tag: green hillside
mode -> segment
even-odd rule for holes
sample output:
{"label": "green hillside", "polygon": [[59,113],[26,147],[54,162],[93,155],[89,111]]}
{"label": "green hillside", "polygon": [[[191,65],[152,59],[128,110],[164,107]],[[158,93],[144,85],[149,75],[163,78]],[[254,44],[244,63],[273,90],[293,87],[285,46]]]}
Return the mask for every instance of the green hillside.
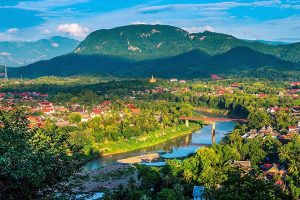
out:
{"label": "green hillside", "polygon": [[149,77],[152,73],[159,77],[168,78],[174,77],[183,78],[206,78],[215,73],[225,75],[240,75],[243,73],[249,76],[257,70],[261,70],[265,68],[283,73],[290,71],[300,71],[299,64],[282,60],[274,56],[258,52],[246,47],[236,47],[223,54],[212,56],[200,50],[194,50],[170,58],[158,59],[135,62],[131,62],[117,57],[94,55],[86,55],[70,54],[54,58],[48,61],[41,61],[25,67],[8,69],[11,76],[36,77],[50,75],[60,76],[85,75],[110,74],[115,76],[136,77]]}
{"label": "green hillside", "polygon": [[127,59],[139,60],[152,59],[171,57],[196,49],[200,49],[212,55],[224,53],[235,47],[242,46],[248,47],[252,49],[266,54],[270,54],[282,59],[294,62],[300,61],[300,43],[279,45],[266,44],[261,42],[241,40],[229,35],[219,33],[215,33],[206,31],[202,33],[193,33],[191,34],[184,30],[176,27],[165,25],[131,25],[117,28],[99,30],[92,33],[78,46],[74,52],[81,55],[94,54],[107,55],[119,57]]}
{"label": "green hillside", "polygon": [[111,74],[116,76],[137,77],[149,77],[153,72],[157,77],[205,78],[210,77],[210,74],[233,75],[258,76],[268,75],[271,79],[273,75],[279,77],[283,77],[292,72],[295,76],[300,71],[299,67],[300,55],[300,43],[290,44],[280,44],[274,45],[253,41],[249,41],[241,40],[229,35],[209,32],[191,34],[179,28],[165,25],[133,25],[106,30],[101,30],[91,33],[72,53],[62,56],[56,57],[50,60],[37,62],[17,69],[9,69],[10,76],[34,77],[47,75],[64,76],[83,74],[91,75],[104,74]]}

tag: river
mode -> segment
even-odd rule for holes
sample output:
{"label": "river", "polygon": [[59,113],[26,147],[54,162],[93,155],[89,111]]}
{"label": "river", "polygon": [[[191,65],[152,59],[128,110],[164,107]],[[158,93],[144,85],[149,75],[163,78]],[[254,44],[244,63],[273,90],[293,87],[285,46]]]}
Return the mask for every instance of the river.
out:
{"label": "river", "polygon": [[[84,166],[84,170],[95,170],[108,165],[113,164],[118,160],[130,157],[138,156],[147,154],[152,153],[159,153],[161,157],[161,160],[153,163],[143,163],[141,164],[156,165],[163,165],[165,159],[178,158],[186,157],[190,154],[195,153],[198,149],[202,147],[211,145],[211,125],[206,125],[202,129],[195,131],[188,135],[176,138],[154,146],[148,148],[136,150],[136,151],[125,153],[108,156],[98,158],[93,160],[89,162]],[[216,122],[216,142],[219,143],[224,136],[233,130],[235,123],[233,122]],[[217,116],[208,113],[200,112],[204,115],[210,117],[215,117]],[[221,115],[216,117],[222,117]]]}

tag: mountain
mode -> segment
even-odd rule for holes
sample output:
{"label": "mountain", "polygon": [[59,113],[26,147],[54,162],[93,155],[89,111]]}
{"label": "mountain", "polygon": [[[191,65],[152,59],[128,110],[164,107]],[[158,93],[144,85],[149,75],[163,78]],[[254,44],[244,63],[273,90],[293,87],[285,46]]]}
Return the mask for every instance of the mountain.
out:
{"label": "mountain", "polygon": [[0,64],[4,64],[15,67],[18,66],[22,66],[26,65],[42,60],[50,59],[54,57],[68,53],[74,50],[80,42],[76,40],[64,37],[55,36],[49,39],[44,39],[33,42],[0,42]]}
{"label": "mountain", "polygon": [[288,42],[276,41],[272,41],[260,40],[256,40],[254,41],[258,42],[271,45],[287,44],[290,44],[292,42]]}
{"label": "mountain", "polygon": [[235,75],[248,74],[249,76],[257,70],[274,70],[282,72],[293,71],[300,71],[300,65],[289,61],[282,60],[274,56],[258,52],[246,47],[235,47],[227,52],[212,56],[200,50],[194,50],[169,58],[140,61],[134,62],[127,59],[122,59],[118,57],[95,55],[79,55],[74,53],[57,57],[47,61],[40,61],[25,67],[15,68],[10,68],[9,71],[10,76],[20,76],[32,78],[36,77],[53,75],[60,76],[85,75],[108,74],[116,76],[135,77],[149,77],[150,74],[154,74],[159,77],[166,78],[176,77],[181,78],[205,78],[210,77],[210,74]]}
{"label": "mountain", "polygon": [[180,28],[166,25],[130,25],[111,29],[104,29],[93,32],[75,49],[73,53],[84,55],[89,55],[93,54],[115,56],[125,59],[129,59],[139,61],[143,60],[164,58],[171,57],[190,51],[194,49],[199,49],[211,55],[215,55],[224,53],[235,47],[244,46],[266,54],[270,54],[282,59],[294,62],[300,61],[300,43],[275,45],[266,44],[261,42],[241,40],[230,35],[206,31],[202,33],[190,33]]}
{"label": "mountain", "polygon": [[103,74],[107,73],[118,76],[143,77],[147,77],[153,73],[157,76],[166,78],[175,77],[189,78],[208,77],[212,74],[237,75],[243,74],[261,76],[257,72],[261,70],[276,71],[282,74],[291,71],[299,71],[300,53],[300,43],[272,45],[254,41],[245,41],[226,34],[216,33],[206,31],[202,33],[189,33],[179,28],[165,25],[131,25],[117,28],[99,30],[92,33],[82,42],[78,45],[72,53],[50,59],[50,60],[37,62],[17,69],[9,69],[10,76],[34,77],[48,75],[67,76],[81,74]]}
{"label": "mountain", "polygon": [[246,72],[248,73],[263,69],[271,69],[284,72],[291,70],[300,70],[300,65],[289,61],[282,60],[274,56],[258,52],[246,47],[236,47],[226,52],[214,56],[210,56],[200,51],[196,51],[194,50],[171,58],[149,61],[135,63],[130,69],[123,73],[128,76],[140,76],[144,77],[152,73],[159,77],[169,78],[173,77],[184,78],[189,78],[208,77],[212,74],[235,75],[239,75]]}

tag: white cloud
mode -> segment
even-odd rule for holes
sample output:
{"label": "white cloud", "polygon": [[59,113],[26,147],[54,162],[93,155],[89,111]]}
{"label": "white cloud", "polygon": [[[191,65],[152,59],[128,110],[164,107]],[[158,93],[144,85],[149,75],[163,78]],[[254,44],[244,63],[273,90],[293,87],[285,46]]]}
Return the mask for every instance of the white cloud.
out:
{"label": "white cloud", "polygon": [[72,5],[79,3],[84,3],[90,1],[88,0],[40,0],[38,1],[22,1],[17,4],[18,5],[12,6],[6,6],[8,7],[17,8],[27,10],[31,10],[46,11],[50,9],[61,7],[64,7]]}
{"label": "white cloud", "polygon": [[211,32],[215,32],[215,29],[211,26],[208,25],[200,27],[195,26],[189,27],[184,27],[182,28],[190,33],[195,33],[207,31]]}
{"label": "white cloud", "polygon": [[153,21],[148,23],[143,21],[135,21],[130,24],[134,25],[147,24],[155,25],[159,24],[163,24],[159,21]]}
{"label": "white cloud", "polygon": [[9,34],[14,33],[18,32],[19,29],[17,28],[11,28],[7,30],[7,33],[11,33]]}
{"label": "white cloud", "polygon": [[156,6],[150,6],[141,8],[136,12],[146,14],[152,13],[163,12],[173,10],[177,10],[175,11],[182,10],[190,10],[195,12],[196,11],[222,11],[237,7],[252,7],[250,6],[257,7],[261,7],[276,6],[280,7],[284,5],[281,5],[280,1],[274,0],[266,0],[268,1],[264,1],[248,2],[249,3],[243,2],[232,1],[224,2],[213,3],[199,4],[171,4]]}
{"label": "white cloud", "polygon": [[72,36],[77,37],[84,37],[88,34],[89,30],[88,28],[83,27],[78,24],[74,23],[70,23],[72,24],[62,24],[57,27],[57,31],[59,32],[66,33]]}
{"label": "white cloud", "polygon": [[135,21],[130,24],[134,25],[147,24],[146,22],[139,21]]}
{"label": "white cloud", "polygon": [[208,25],[207,25],[202,28],[206,31],[215,32],[214,28]]}
{"label": "white cloud", "polygon": [[43,29],[41,32],[41,33],[46,34],[50,34],[52,32],[48,29]]}
{"label": "white cloud", "polygon": [[3,56],[10,56],[12,54],[8,52],[0,52],[0,55]]}

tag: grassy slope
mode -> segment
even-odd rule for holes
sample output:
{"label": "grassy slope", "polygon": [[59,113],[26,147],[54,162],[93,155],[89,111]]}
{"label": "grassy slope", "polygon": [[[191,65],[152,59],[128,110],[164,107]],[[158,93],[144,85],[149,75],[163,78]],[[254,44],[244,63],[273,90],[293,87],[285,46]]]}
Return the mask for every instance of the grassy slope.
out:
{"label": "grassy slope", "polygon": [[113,154],[124,153],[144,148],[153,146],[167,141],[175,138],[189,134],[193,131],[194,131],[200,128],[201,127],[197,124],[190,123],[190,127],[185,127],[185,125],[181,125],[176,127],[177,128],[168,128],[164,130],[159,130],[152,133],[147,134],[147,136],[144,136],[139,138],[133,139],[126,141],[120,141],[116,142],[110,141],[106,143],[97,145],[96,144],[94,148],[101,153],[102,156],[111,155]]}

